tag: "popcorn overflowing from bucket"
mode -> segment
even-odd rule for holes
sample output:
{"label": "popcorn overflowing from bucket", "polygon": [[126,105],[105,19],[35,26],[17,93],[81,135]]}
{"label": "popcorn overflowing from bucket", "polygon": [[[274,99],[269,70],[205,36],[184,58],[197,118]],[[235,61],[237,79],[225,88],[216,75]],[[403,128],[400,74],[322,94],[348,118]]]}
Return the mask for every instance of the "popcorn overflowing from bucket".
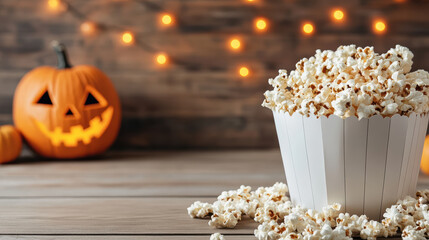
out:
{"label": "popcorn overflowing from bucket", "polygon": [[296,64],[296,70],[291,71],[288,75],[286,70],[280,70],[278,76],[268,81],[275,89],[265,92],[265,99],[262,105],[277,112],[286,112],[291,115],[296,112],[300,113],[305,116],[313,115],[318,116],[329,116],[333,114],[343,118],[355,116],[360,119],[378,115],[390,117],[396,114],[408,116],[413,112],[419,114],[429,112],[429,73],[423,70],[411,71],[413,54],[408,48],[398,45],[381,55],[375,52],[373,47],[360,48],[353,45],[338,47],[337,51],[325,50],[317,50],[315,55],[309,58],[304,58]]}
{"label": "popcorn overflowing from bucket", "polygon": [[[223,192],[213,204],[207,203],[195,202],[187,209],[189,215],[193,218],[212,218],[208,225],[218,228],[234,228],[245,214],[260,224],[254,232],[255,237],[260,240],[313,239],[353,239],[352,237],[374,240],[378,237],[385,237],[401,235],[403,239],[424,239],[429,236],[429,190],[417,191],[415,198],[408,196],[386,209],[383,220],[379,222],[370,220],[364,215],[352,215],[348,213],[341,213],[341,204],[326,205],[321,212],[304,208],[299,205],[293,205],[287,196],[288,190],[286,184],[277,183],[270,187],[261,187],[254,191],[248,186],[242,186],[236,190]],[[216,240],[225,239],[220,233],[214,233],[210,239]]]}

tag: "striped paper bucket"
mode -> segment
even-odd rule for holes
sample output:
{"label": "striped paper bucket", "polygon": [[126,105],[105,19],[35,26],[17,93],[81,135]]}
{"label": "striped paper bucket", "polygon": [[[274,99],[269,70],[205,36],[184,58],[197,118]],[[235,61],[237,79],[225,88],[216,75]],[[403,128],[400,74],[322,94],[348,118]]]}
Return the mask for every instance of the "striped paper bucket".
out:
{"label": "striped paper bucket", "polygon": [[334,116],[317,118],[314,116],[306,117],[296,113],[292,116],[287,113],[281,113],[273,112],[281,151],[292,202],[310,208],[321,210],[324,205],[335,203],[341,203],[344,211],[355,214],[364,214],[374,220],[380,220],[386,208],[395,203],[399,199],[407,195],[414,195],[416,188],[422,151],[428,122],[428,115],[395,116],[389,117],[374,116],[368,119],[358,120],[355,116],[344,119]]}

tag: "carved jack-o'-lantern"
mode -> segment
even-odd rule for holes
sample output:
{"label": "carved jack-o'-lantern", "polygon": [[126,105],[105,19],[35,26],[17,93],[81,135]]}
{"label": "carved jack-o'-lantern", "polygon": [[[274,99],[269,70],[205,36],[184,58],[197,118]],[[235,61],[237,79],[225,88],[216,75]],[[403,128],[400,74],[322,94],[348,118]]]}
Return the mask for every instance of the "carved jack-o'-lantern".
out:
{"label": "carved jack-o'-lantern", "polygon": [[58,69],[47,66],[38,67],[25,75],[16,89],[13,104],[13,115],[15,124],[31,147],[42,156],[56,158],[76,158],[88,156],[103,152],[112,144],[119,130],[121,114],[119,99],[114,87],[108,77],[98,69],[92,66],[83,65],[71,67],[68,61],[64,46],[55,41],[54,48],[58,57]]}

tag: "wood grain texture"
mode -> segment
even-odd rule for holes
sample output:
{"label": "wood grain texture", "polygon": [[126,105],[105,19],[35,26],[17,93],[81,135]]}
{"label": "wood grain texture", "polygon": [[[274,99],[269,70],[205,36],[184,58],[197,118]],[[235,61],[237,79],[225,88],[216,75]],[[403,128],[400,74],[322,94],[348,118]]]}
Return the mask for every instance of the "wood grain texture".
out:
{"label": "wood grain texture", "polygon": [[[24,235],[26,236],[20,235],[7,235],[5,236],[0,236],[0,240],[37,240],[97,240],[153,240],[199,240],[209,240],[209,235],[195,236],[191,235],[185,236],[143,236],[145,235],[137,236],[122,236],[118,235],[112,236],[90,236],[86,235],[72,236],[58,236],[60,235],[51,236],[29,235],[31,236]],[[250,235],[237,236],[231,235],[224,235],[226,240],[252,240],[257,239]],[[380,239],[399,240],[403,238],[392,237],[390,238],[377,238]]]}
{"label": "wood grain texture", "polygon": [[[189,197],[183,198],[109,198],[104,197],[100,198],[84,198],[74,199],[68,198],[54,199],[50,198],[44,199],[0,199],[0,223],[0,235],[18,235],[22,234],[29,235],[107,235],[200,235],[218,232],[231,235],[244,234],[252,235],[258,224],[248,217],[244,217],[234,229],[213,229],[207,225],[208,219],[192,219],[187,215],[186,208],[195,201],[212,202],[217,198],[193,198]],[[254,239],[250,235],[247,239]]]}
{"label": "wood grain texture", "polygon": [[[29,235],[31,236],[23,235],[10,235],[0,236],[0,240],[209,240],[210,235],[202,235],[196,236],[192,235],[180,236],[146,236],[142,235],[134,236],[125,236],[121,235],[109,236],[90,236],[86,235],[70,236],[65,236],[57,235],[53,236]],[[235,236],[233,235],[225,235],[226,240],[246,240],[257,239],[250,235]]]}
{"label": "wood grain texture", "polygon": [[252,234],[257,225],[252,219],[247,218],[234,229],[213,229],[207,225],[208,220],[200,219],[191,219],[187,214],[186,208],[197,200],[209,202],[213,202],[215,198],[195,198],[190,197],[176,198],[130,198],[126,197],[118,198],[83,198],[64,198],[58,199],[50,198],[0,199],[0,223],[0,234],[117,234],[204,234],[218,232],[233,234]]}
{"label": "wood grain texture", "polygon": [[276,150],[264,150],[264,151],[180,152],[119,152],[111,153],[97,159],[89,159],[78,161],[53,161],[47,160],[40,162],[30,156],[13,163],[0,166],[0,198],[23,197],[69,197],[92,196],[97,197],[108,196],[218,196],[223,190],[237,189],[242,184],[254,187],[265,186],[270,186],[277,181],[285,181],[284,172],[280,152]]}
{"label": "wood grain texture", "polygon": [[[213,229],[207,225],[208,219],[192,219],[187,215],[186,208],[195,201],[213,202],[216,198],[193,198],[189,197],[183,198],[104,198],[86,198],[72,199],[68,198],[56,199],[0,199],[0,223],[0,235],[17,235],[21,234],[56,235],[73,234],[86,235],[162,235],[195,235],[210,234],[216,232],[229,235],[244,234],[252,235],[259,224],[245,216],[234,229]],[[253,235],[246,239],[254,239]]]}
{"label": "wood grain texture", "polygon": [[[424,0],[407,1],[401,5],[391,0],[357,0],[343,1],[287,0],[260,1],[250,4],[236,0],[190,0],[186,1],[168,0],[153,1],[77,0],[68,2],[93,21],[121,27],[134,32],[138,40],[153,47],[157,51],[165,51],[175,61],[163,70],[154,63],[154,54],[136,46],[125,47],[119,43],[120,31],[104,32],[92,37],[84,37],[79,30],[81,22],[69,13],[49,13],[44,2],[28,0],[16,1],[0,0],[0,117],[0,124],[11,123],[11,109],[13,91],[22,76],[32,68],[42,65],[55,65],[56,60],[49,43],[54,39],[61,40],[69,47],[72,64],[92,64],[100,68],[109,75],[117,88],[122,102],[124,119],[116,148],[235,148],[278,147],[271,112],[259,106],[263,99],[263,92],[268,88],[267,79],[276,75],[278,68],[292,70],[299,59],[313,55],[316,48],[333,49],[342,44],[372,45],[379,51],[384,51],[398,43],[407,46],[415,53],[414,68],[429,69],[429,21],[427,17],[429,2]],[[388,23],[388,33],[383,36],[375,36],[371,31],[371,20],[379,16],[385,17]],[[347,24],[339,25],[331,22],[329,16],[331,8],[340,4],[346,11]],[[265,34],[255,34],[251,23],[256,16],[265,16],[270,20],[269,31]],[[160,12],[171,12],[175,17],[175,26],[163,29],[157,25]],[[304,20],[314,21],[317,33],[310,38],[301,37],[300,26]],[[228,40],[233,36],[242,38],[243,52],[231,53],[227,47]],[[251,68],[251,76],[244,80],[237,75],[237,67],[244,64]]]}
{"label": "wood grain texture", "polygon": [[[245,217],[235,229],[214,229],[208,226],[208,219],[191,219],[187,214],[186,208],[195,201],[213,202],[221,191],[235,189],[241,184],[249,184],[254,187],[271,185],[274,181],[281,181],[284,177],[279,150],[270,151],[176,152],[115,152],[97,159],[86,159],[78,161],[38,161],[33,157],[29,156],[11,164],[1,165],[0,170],[0,240],[19,239],[63,240],[84,239],[122,239],[126,240],[143,239],[165,240],[174,239],[209,239],[210,233],[219,232],[227,234],[226,239],[240,240],[245,239],[254,239],[253,232],[258,224]],[[421,176],[421,188],[425,186],[427,177]]]}

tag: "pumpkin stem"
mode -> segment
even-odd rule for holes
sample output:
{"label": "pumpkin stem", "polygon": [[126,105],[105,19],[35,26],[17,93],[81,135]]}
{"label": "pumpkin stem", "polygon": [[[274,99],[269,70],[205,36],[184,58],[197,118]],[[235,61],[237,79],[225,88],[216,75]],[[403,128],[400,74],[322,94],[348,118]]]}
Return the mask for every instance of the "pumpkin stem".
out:
{"label": "pumpkin stem", "polygon": [[52,41],[52,45],[57,56],[58,62],[58,69],[72,68],[71,67],[73,66],[69,63],[66,50],[64,44],[61,43],[57,41]]}

